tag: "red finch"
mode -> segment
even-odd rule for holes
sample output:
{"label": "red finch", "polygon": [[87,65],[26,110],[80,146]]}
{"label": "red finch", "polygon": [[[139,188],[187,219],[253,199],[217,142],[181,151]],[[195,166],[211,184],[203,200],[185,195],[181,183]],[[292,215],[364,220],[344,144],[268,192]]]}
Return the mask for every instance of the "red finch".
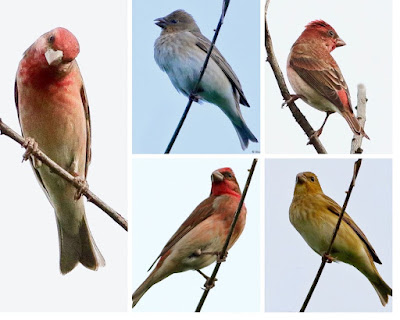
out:
{"label": "red finch", "polygon": [[[81,180],[85,181],[91,156],[91,144],[89,108],[81,75],[75,59],[80,51],[78,42],[74,35],[64,28],[57,28],[43,35],[32,45],[26,51],[19,65],[16,77],[15,92],[15,99],[22,132],[24,137],[34,139],[42,150],[53,160],[67,171]],[[60,267],[62,274],[66,274],[74,268],[79,262],[89,269],[95,270],[104,265],[104,260],[91,235],[86,218],[83,198],[76,200],[76,188],[55,174],[47,166],[31,156],[30,161],[37,178],[53,207],[55,211],[60,244]]]}
{"label": "red finch", "polygon": [[[189,96],[194,87],[197,82],[208,51],[211,45],[211,43],[201,32],[195,21],[191,15],[182,10],[176,10],[165,17],[156,19],[156,25],[162,28],[161,36],[156,40],[154,48],[154,56],[157,63],[162,70],[166,72],[175,88],[184,95]],[[195,100],[204,100],[216,105],[222,110],[231,121],[239,137],[242,149],[248,148],[249,141],[258,142],[256,138],[247,126],[242,116],[239,104],[249,107],[250,106],[245,97],[240,83],[236,75],[228,63],[216,47],[214,47],[204,75],[200,84]]]}
{"label": "red finch", "polygon": [[[232,169],[228,168],[222,168],[213,172],[211,177],[212,181],[211,195],[199,204],[169,240],[151,267],[159,260],[155,268],[147,278],[132,295],[132,306],[133,308],[150,287],[172,274],[189,270],[199,270],[211,264],[219,258],[224,244],[226,240],[227,236],[241,197],[241,192]],[[239,237],[244,229],[247,209],[243,206],[240,215],[228,246],[228,251]]]}
{"label": "red finch", "polygon": [[354,114],[352,109],[350,95],[348,87],[336,62],[330,54],[336,47],[344,46],[345,43],[331,26],[322,20],[317,20],[308,24],[303,32],[293,45],[288,58],[287,67],[287,72],[289,81],[296,94],[291,100],[299,98],[311,106],[319,110],[328,113],[321,127],[315,134],[318,136],[322,133],[323,128],[330,114],[337,112],[344,117],[355,134],[360,134],[369,139]]}
{"label": "red finch", "polygon": [[[317,176],[311,172],[304,172],[297,175],[294,195],[289,212],[290,220],[293,225],[312,249],[322,257],[327,251],[342,208],[333,200],[324,194],[319,183]],[[381,262],[372,246],[365,235],[347,213],[344,213],[343,219],[333,245],[328,261],[333,261],[338,260],[352,265],[367,277],[376,291],[384,307],[388,301],[388,295],[392,296],[392,290],[384,281],[379,274],[375,266],[374,262],[381,264]]]}

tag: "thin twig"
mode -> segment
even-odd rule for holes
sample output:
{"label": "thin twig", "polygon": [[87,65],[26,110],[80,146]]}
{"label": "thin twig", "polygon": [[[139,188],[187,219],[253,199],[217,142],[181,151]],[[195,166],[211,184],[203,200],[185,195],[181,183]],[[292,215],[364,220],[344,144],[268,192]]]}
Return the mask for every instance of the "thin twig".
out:
{"label": "thin twig", "polygon": [[198,79],[196,83],[189,96],[189,100],[187,104],[183,114],[173,135],[165,151],[165,154],[169,154],[176,139],[181,129],[189,111],[194,100],[198,92],[201,80],[204,74],[208,64],[213,49],[216,41],[225,16],[230,2],[230,0],[223,0],[223,6],[221,16],[218,24],[216,30],[215,28],[215,33],[208,51]]}
{"label": "thin twig", "polygon": [[[357,118],[359,122],[361,127],[364,128],[366,120],[366,105],[367,101],[366,94],[366,89],[365,85],[361,84],[358,85],[357,100]],[[363,136],[362,134],[354,134],[351,145],[351,149],[350,153],[353,154],[361,154],[364,150],[361,148]]]}
{"label": "thin twig", "polygon": [[[81,187],[80,183],[69,173],[48,157],[44,152],[39,149],[32,151],[32,155],[38,159],[49,167],[53,173],[55,173],[70,183],[78,189],[82,188]],[[123,228],[127,231],[128,229],[128,224],[126,220],[118,213],[106,204],[98,197],[88,189],[83,189],[81,194],[85,195],[88,201],[93,203],[101,209]],[[0,117],[0,134],[3,134],[9,137],[13,140],[19,143],[22,147],[26,148],[26,140],[21,136],[14,131],[3,122]]]}
{"label": "thin twig", "polygon": [[[284,77],[280,68],[278,62],[274,53],[272,41],[267,22],[267,11],[270,1],[271,0],[267,0],[265,6],[265,46],[267,54],[267,60],[271,66],[279,87],[284,100],[288,102],[291,97],[289,91],[285,82]],[[309,139],[309,143],[313,145],[316,151],[321,154],[326,154],[327,152],[318,137],[314,135],[315,132],[308,121],[298,108],[294,102],[289,102],[288,106],[292,114],[296,121],[307,135]]]}
{"label": "thin twig", "polygon": [[[232,235],[240,214],[251,180],[258,160],[253,158],[252,166],[249,170],[249,174],[242,194],[238,207],[236,211],[227,237],[222,250],[219,255],[221,257],[225,257],[229,243]],[[196,312],[200,312],[208,295],[208,294],[212,287],[212,285],[215,281],[217,274],[221,265],[222,261],[217,262],[212,274],[207,281],[208,286],[206,285],[202,296],[195,311]]]}
{"label": "thin twig", "polygon": [[335,228],[332,237],[330,244],[327,250],[323,256],[322,261],[316,276],[313,283],[301,308],[299,312],[304,312],[309,302],[318,282],[323,270],[325,266],[332,249],[334,241],[336,237],[347,206],[349,200],[360,168],[363,159],[359,159],[355,162],[354,167],[353,176],[348,190],[346,193],[346,197],[343,205]]}

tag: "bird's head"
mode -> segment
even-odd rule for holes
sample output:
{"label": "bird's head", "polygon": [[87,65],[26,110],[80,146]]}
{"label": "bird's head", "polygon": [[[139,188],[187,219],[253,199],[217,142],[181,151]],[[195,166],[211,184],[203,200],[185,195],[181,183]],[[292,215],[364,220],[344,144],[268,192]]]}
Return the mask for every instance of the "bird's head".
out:
{"label": "bird's head", "polygon": [[322,20],[315,20],[306,25],[305,29],[302,35],[304,39],[304,37],[313,39],[318,40],[322,40],[324,44],[330,52],[336,48],[342,46],[347,45],[338,35],[334,28],[329,25],[329,24]]}
{"label": "bird's head", "polygon": [[241,196],[240,188],[233,172],[231,168],[223,168],[216,170],[212,173],[211,177],[212,183],[211,195],[217,196],[225,194],[230,194],[239,197]]}
{"label": "bird's head", "polygon": [[200,31],[195,21],[192,16],[183,10],[177,10],[164,17],[155,19],[156,23],[155,24],[161,28],[162,28],[164,33],[169,33],[186,31],[195,32],[200,32]]}
{"label": "bird's head", "polygon": [[320,184],[317,177],[314,173],[310,172],[302,172],[296,175],[296,182],[294,194],[297,195],[308,194],[317,193],[321,193],[322,191]]}

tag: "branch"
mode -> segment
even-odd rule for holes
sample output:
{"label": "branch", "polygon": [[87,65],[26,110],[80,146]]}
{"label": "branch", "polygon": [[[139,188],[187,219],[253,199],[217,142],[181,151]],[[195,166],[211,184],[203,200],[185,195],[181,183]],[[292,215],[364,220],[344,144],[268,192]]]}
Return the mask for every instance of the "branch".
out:
{"label": "branch", "polygon": [[343,206],[341,211],[334,231],[332,237],[330,244],[327,250],[323,256],[321,264],[313,283],[301,308],[299,312],[304,312],[309,302],[318,282],[327,261],[332,249],[334,241],[336,237],[339,230],[340,225],[349,200],[360,168],[361,167],[362,159],[358,159],[355,163],[354,166],[353,176],[348,190],[346,196]]}
{"label": "branch", "polygon": [[[32,151],[32,155],[50,168],[53,173],[55,173],[65,180],[69,182],[79,190],[81,189],[81,184],[69,173],[48,157],[44,152],[39,149]],[[81,194],[85,195],[88,201],[93,203],[101,209],[123,228],[127,231],[128,229],[128,224],[126,220],[119,214],[105,203],[93,193],[88,189],[84,188]],[[25,139],[14,131],[3,122],[0,117],[0,135],[4,134],[20,144],[20,145],[26,149],[27,144]]]}
{"label": "branch", "polygon": [[[271,0],[267,0],[265,6],[265,46],[267,54],[267,60],[270,64],[276,79],[282,95],[284,100],[288,102],[291,96],[285,82],[284,77],[280,68],[277,60],[274,53],[272,41],[268,27],[267,20],[267,11],[270,1]],[[289,102],[288,106],[291,112],[296,121],[307,135],[309,139],[309,144],[312,144],[317,152],[321,154],[321,153],[326,154],[327,152],[318,137],[314,135],[314,130],[309,123],[305,117],[298,108],[294,102]]]}
{"label": "branch", "polygon": [[[358,86],[357,101],[357,118],[359,122],[361,127],[364,128],[366,120],[366,105],[367,101],[366,94],[366,88],[363,84],[359,84]],[[361,147],[363,136],[362,134],[354,134],[351,145],[351,149],[350,153],[353,154],[360,154],[364,151]]]}
{"label": "branch", "polygon": [[196,83],[189,96],[189,100],[187,104],[183,114],[173,135],[165,151],[165,154],[169,154],[176,139],[181,129],[193,102],[196,98],[200,84],[202,78],[204,74],[208,64],[213,49],[216,41],[225,16],[230,2],[230,0],[223,0],[223,6],[221,16],[209,49],[208,51],[197,82]]}
{"label": "branch", "polygon": [[[219,255],[221,257],[225,257],[229,243],[240,214],[251,180],[258,160],[253,158],[252,166],[249,170],[249,174],[242,194],[238,207],[236,211],[227,237],[222,250]],[[221,265],[222,261],[216,263],[216,265],[211,276],[207,281],[208,286],[206,285],[202,296],[195,311],[196,312],[200,312],[202,307],[215,280],[217,274]]]}

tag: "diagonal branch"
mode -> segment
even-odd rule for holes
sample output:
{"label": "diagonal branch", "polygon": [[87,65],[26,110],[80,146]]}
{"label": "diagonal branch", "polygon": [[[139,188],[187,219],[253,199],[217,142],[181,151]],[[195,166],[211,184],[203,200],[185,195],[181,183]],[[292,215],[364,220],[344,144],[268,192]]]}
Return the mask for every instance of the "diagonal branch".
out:
{"label": "diagonal branch", "polygon": [[[70,183],[78,189],[81,189],[81,184],[69,173],[48,157],[44,152],[39,149],[32,151],[32,155],[48,166],[51,170],[62,178]],[[121,215],[106,204],[98,197],[88,189],[83,189],[81,194],[85,195],[88,201],[91,202],[97,206],[112,218],[116,222],[123,228],[127,231],[128,229],[128,223]],[[26,148],[27,144],[25,139],[14,131],[3,122],[0,117],[0,135],[4,134],[21,145],[22,147]]]}
{"label": "diagonal branch", "polygon": [[312,285],[302,306],[299,312],[304,312],[309,302],[318,282],[324,268],[328,259],[327,257],[330,255],[333,245],[335,239],[339,230],[340,225],[349,200],[354,186],[355,186],[355,182],[360,168],[361,167],[362,159],[359,159],[355,162],[354,167],[353,176],[348,190],[346,196],[343,206],[341,211],[335,228],[332,237],[330,244],[327,250],[322,258],[322,262]]}
{"label": "diagonal branch", "polygon": [[[242,194],[238,207],[236,211],[227,237],[222,250],[219,256],[223,258],[226,254],[229,243],[240,214],[251,180],[258,160],[253,158],[252,166],[249,170],[249,174]],[[212,287],[211,285],[215,282],[215,279],[221,265],[222,261],[217,262],[212,274],[207,281],[208,286],[206,285],[202,296],[195,311],[196,312],[200,312],[208,295],[208,294]]]}
{"label": "diagonal branch", "polygon": [[198,79],[196,83],[189,96],[189,100],[187,104],[183,114],[173,135],[164,153],[169,154],[176,139],[190,110],[192,104],[195,99],[197,93],[200,85],[201,80],[204,74],[208,64],[209,60],[220,30],[222,26],[224,18],[230,2],[230,0],[223,0],[223,6],[221,16],[209,49],[208,51]]}
{"label": "diagonal branch", "polygon": [[[277,60],[274,53],[272,41],[267,22],[267,11],[270,1],[271,0],[267,0],[265,6],[265,46],[267,54],[267,60],[271,66],[279,87],[284,100],[289,101],[291,96],[285,82],[284,77],[280,68]],[[312,144],[317,152],[325,154],[327,152],[318,137],[314,135],[315,132],[305,117],[297,107],[294,102],[288,102],[288,106],[291,112],[296,121],[307,135],[309,139],[309,143]]]}

